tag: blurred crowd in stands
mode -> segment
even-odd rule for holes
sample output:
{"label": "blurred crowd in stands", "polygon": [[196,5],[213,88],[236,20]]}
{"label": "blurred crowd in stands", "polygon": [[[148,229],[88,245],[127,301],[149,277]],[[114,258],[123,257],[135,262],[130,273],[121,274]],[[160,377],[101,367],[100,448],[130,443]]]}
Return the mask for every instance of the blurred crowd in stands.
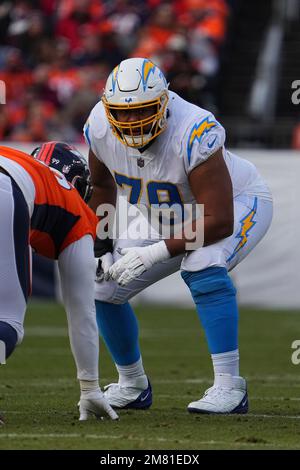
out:
{"label": "blurred crowd in stands", "polygon": [[230,10],[230,2],[225,0],[175,0],[171,1],[149,0],[28,0],[7,1],[0,2],[0,78],[6,85],[6,105],[0,105],[0,140],[10,140],[22,142],[53,140],[64,140],[72,142],[82,142],[82,127],[92,107],[100,98],[107,77],[112,68],[127,57],[149,57],[164,70],[171,89],[190,101],[215,111],[215,90],[218,74],[221,50],[224,43]]}

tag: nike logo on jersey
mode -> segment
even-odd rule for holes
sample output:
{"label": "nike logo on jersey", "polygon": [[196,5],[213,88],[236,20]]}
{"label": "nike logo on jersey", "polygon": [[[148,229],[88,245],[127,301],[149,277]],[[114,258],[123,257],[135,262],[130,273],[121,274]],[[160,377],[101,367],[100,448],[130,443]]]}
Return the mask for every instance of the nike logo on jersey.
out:
{"label": "nike logo on jersey", "polygon": [[208,142],[208,144],[207,144],[210,149],[213,147],[217,139],[217,137],[216,135],[212,142]]}

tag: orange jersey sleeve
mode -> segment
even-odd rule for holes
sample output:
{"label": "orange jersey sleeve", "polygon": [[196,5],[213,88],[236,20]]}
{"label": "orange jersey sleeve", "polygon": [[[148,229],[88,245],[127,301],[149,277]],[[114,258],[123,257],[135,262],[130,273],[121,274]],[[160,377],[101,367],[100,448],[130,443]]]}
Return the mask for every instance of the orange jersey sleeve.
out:
{"label": "orange jersey sleeve", "polygon": [[70,244],[88,234],[95,238],[98,220],[95,214],[84,202],[77,191],[65,178],[61,173],[48,167],[48,166],[28,155],[20,151],[5,147],[0,147],[1,155],[14,161],[23,167],[31,177],[35,187],[35,193],[34,210],[31,219],[31,224],[30,243],[33,249],[38,253],[52,259],[57,259],[60,253]]}

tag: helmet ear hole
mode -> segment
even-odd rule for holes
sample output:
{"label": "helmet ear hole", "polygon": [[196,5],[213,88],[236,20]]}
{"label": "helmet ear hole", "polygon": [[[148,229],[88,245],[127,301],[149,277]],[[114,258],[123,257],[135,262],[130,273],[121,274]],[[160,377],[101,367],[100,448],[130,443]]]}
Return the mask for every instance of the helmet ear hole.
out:
{"label": "helmet ear hole", "polygon": [[36,147],[31,153],[31,157],[32,156],[35,158],[37,154],[40,149],[40,147]]}
{"label": "helmet ear hole", "polygon": [[83,200],[87,203],[90,199],[92,195],[92,191],[93,189],[89,179],[87,180],[82,177],[75,177],[72,184],[76,188]]}

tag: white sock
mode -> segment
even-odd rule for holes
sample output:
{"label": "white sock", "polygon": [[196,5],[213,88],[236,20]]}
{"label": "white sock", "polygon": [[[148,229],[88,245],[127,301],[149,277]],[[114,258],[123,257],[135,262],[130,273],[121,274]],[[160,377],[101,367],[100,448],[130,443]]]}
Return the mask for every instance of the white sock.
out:
{"label": "white sock", "polygon": [[119,384],[122,386],[130,386],[137,387],[142,389],[146,389],[148,385],[148,380],[144,370],[141,356],[138,361],[132,364],[124,366],[116,365],[119,375]]}
{"label": "white sock", "polygon": [[214,354],[211,355],[214,369],[214,374],[229,374],[233,376],[239,376],[239,351],[237,348],[236,350],[230,351],[224,353]]}

